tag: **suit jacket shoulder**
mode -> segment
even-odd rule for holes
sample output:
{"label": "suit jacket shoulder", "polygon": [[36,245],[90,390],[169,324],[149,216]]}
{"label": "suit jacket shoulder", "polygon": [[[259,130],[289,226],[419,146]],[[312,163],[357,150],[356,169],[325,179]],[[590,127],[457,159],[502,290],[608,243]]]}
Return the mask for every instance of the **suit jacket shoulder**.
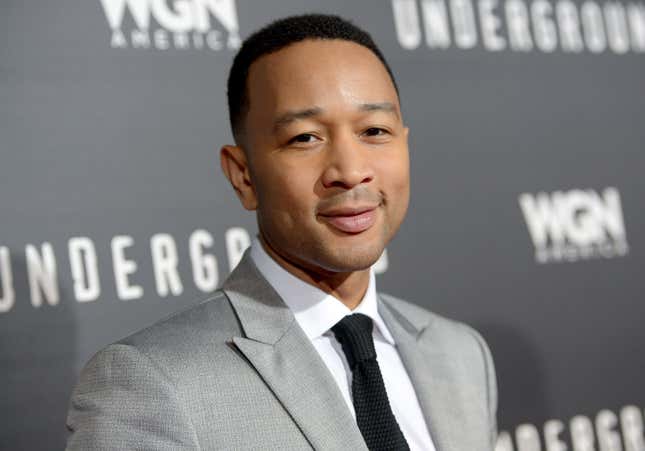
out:
{"label": "suit jacket shoulder", "polygon": [[[214,351],[217,358],[222,354],[228,354],[225,350],[232,337],[240,334],[240,326],[228,299],[222,291],[217,291],[214,295],[207,299],[173,314],[125,338],[119,340],[116,344],[134,347],[140,352],[146,355],[171,372],[179,364],[178,370],[182,373],[186,372],[185,365],[199,360],[199,356],[207,355],[212,359]],[[175,375],[175,380],[179,379],[181,375]]]}
{"label": "suit jacket shoulder", "polygon": [[412,328],[420,333],[417,342],[433,362],[444,362],[444,368],[440,368],[438,372],[453,378],[453,386],[464,392],[471,387],[475,393],[483,388],[485,396],[486,412],[490,449],[494,448],[497,436],[497,421],[496,417],[498,398],[496,376],[493,359],[489,347],[480,333],[472,327],[462,322],[448,318],[405,300],[383,293],[379,293],[380,298],[398,318],[399,322],[409,321]]}
{"label": "suit jacket shoulder", "polygon": [[400,313],[406,320],[411,322],[418,329],[422,329],[431,326],[437,334],[447,341],[454,347],[456,341],[466,347],[475,345],[478,349],[486,358],[490,358],[490,351],[485,341],[479,332],[472,327],[464,323],[441,315],[410,302],[385,293],[379,293],[379,296],[389,305]]}
{"label": "suit jacket shoulder", "polygon": [[309,444],[289,415],[246,359],[233,344],[233,337],[242,335],[240,324],[228,298],[222,290],[209,299],[172,315],[101,350],[86,364],[71,397],[67,423],[70,433],[67,450],[97,449],[102,450],[133,449],[184,450],[213,449],[247,449],[264,445],[272,449],[309,449]]}

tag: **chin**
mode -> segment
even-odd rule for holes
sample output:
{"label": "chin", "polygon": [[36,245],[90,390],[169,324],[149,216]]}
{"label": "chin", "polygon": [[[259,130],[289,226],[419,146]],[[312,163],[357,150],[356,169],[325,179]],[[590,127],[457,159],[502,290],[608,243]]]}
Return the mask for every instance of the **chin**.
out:
{"label": "chin", "polygon": [[321,267],[329,271],[336,272],[349,272],[365,270],[371,267],[379,258],[383,251],[383,247],[377,246],[369,249],[343,248],[337,249],[329,253],[323,258],[318,263]]}

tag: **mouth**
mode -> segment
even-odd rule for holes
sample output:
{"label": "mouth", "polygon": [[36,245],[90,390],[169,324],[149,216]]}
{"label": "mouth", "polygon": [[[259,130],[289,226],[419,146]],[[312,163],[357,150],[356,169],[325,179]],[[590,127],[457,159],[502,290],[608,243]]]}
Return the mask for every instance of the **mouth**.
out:
{"label": "mouth", "polygon": [[343,232],[353,234],[360,233],[368,229],[375,223],[377,214],[377,206],[364,207],[342,208],[319,214],[324,221],[336,229]]}

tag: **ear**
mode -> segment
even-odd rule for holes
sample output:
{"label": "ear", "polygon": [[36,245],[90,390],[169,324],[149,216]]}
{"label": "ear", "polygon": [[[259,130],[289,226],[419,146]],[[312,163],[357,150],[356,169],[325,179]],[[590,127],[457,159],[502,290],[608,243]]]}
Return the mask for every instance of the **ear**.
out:
{"label": "ear", "polygon": [[244,208],[248,210],[255,210],[257,207],[257,198],[255,190],[251,180],[248,161],[242,148],[238,146],[226,145],[220,149],[220,160],[221,168],[237,194]]}

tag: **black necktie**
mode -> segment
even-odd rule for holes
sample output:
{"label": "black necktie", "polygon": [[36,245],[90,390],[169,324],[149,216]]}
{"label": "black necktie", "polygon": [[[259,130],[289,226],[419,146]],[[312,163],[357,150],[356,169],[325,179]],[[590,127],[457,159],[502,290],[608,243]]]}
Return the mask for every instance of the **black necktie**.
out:
{"label": "black necktie", "polygon": [[377,359],[372,336],[373,324],[371,318],[363,314],[357,313],[346,316],[331,328],[341,345],[352,372],[352,388],[353,402],[356,414],[357,424],[370,451],[399,451],[410,450],[391,409]]}

